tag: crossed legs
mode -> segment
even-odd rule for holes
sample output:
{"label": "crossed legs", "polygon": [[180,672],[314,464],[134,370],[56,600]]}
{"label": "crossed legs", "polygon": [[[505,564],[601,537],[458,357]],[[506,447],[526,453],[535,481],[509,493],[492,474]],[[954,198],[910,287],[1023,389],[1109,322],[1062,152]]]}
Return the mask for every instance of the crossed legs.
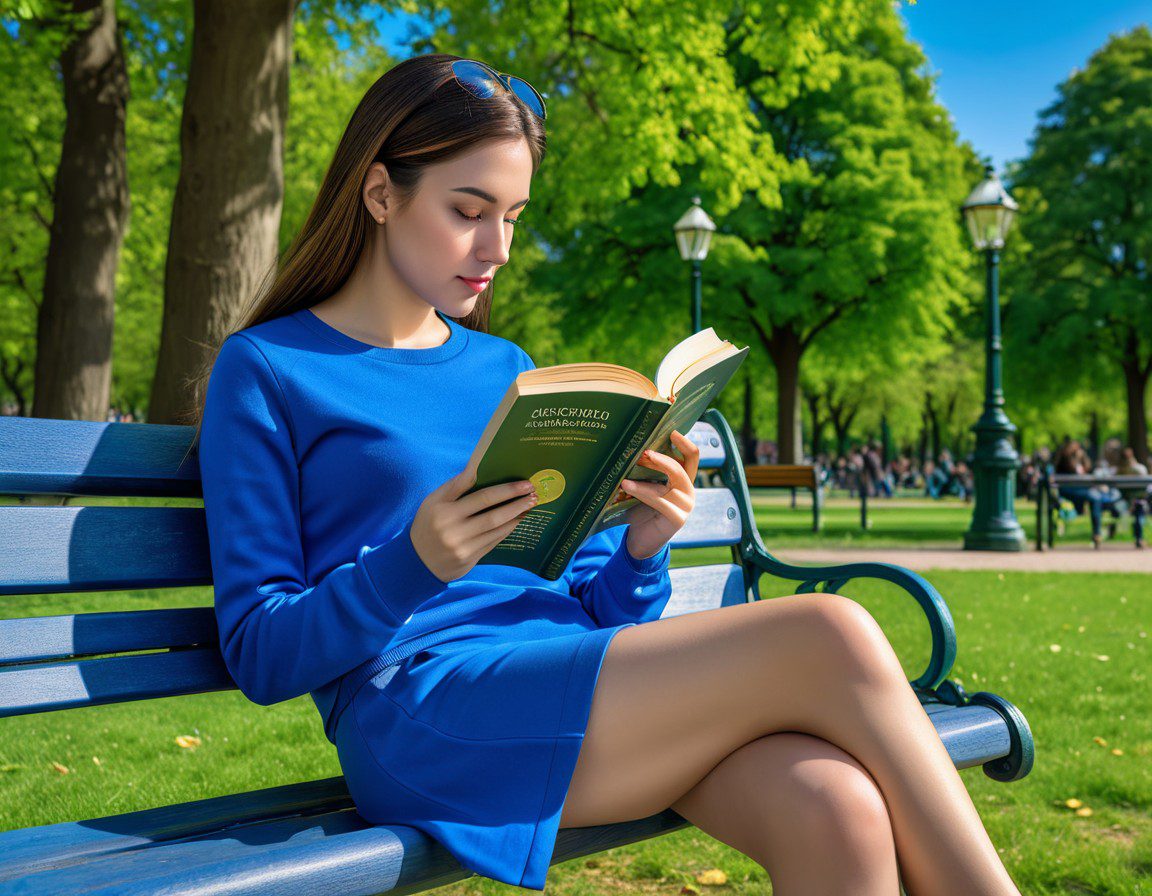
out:
{"label": "crossed legs", "polygon": [[1019,896],[944,746],[908,684],[895,653],[875,620],[855,601],[834,595],[794,595],[671,617],[622,630],[612,641],[600,672],[585,737],[561,819],[561,827],[596,825],[644,817],[671,806],[707,833],[752,857],[766,868],[778,894],[871,893],[896,895],[896,856],[904,885],[912,896],[943,894]]}

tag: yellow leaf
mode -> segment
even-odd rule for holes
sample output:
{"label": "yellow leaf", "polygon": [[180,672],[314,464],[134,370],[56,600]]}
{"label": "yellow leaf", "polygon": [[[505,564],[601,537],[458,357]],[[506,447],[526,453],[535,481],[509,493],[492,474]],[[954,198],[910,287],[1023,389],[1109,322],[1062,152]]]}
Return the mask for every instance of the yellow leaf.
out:
{"label": "yellow leaf", "polygon": [[1049,648],[1051,652],[1056,653],[1061,652],[1061,645],[1057,644],[1052,644]]}
{"label": "yellow leaf", "polygon": [[62,774],[66,774],[70,773],[70,769],[56,761],[53,761],[52,764],[53,768],[58,772]]}
{"label": "yellow leaf", "polygon": [[1080,817],[1089,817],[1093,814],[1093,810],[1089,807],[1085,806],[1076,810],[1075,814]]}
{"label": "yellow leaf", "polygon": [[101,761],[98,757],[94,756],[92,757],[94,764],[98,765],[101,765]]}
{"label": "yellow leaf", "polygon": [[705,885],[714,886],[723,885],[727,883],[727,875],[722,870],[715,868],[702,871],[696,875],[697,882]]}
{"label": "yellow leaf", "polygon": [[1115,748],[1111,750],[1112,755],[1119,756],[1123,755],[1124,750]]}
{"label": "yellow leaf", "polygon": [[1107,742],[1103,738],[1099,736],[1093,737],[1093,741],[1097,744],[1101,746],[1106,746]]}
{"label": "yellow leaf", "polygon": [[194,748],[200,746],[201,742],[200,738],[196,736],[186,735],[182,735],[175,738],[175,742],[182,748]]}
{"label": "yellow leaf", "polygon": [[1107,655],[1096,655],[1095,658],[1100,661],[1109,661],[1110,657]]}
{"label": "yellow leaf", "polygon": [[1078,799],[1074,798],[1070,798],[1065,801],[1065,806],[1072,809],[1076,809],[1082,807],[1082,802]]}

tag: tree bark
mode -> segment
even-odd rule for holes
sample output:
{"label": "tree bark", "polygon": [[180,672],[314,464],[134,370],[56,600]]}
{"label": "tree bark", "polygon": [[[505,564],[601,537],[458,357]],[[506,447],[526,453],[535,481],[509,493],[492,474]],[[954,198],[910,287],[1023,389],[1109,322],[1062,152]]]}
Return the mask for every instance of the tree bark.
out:
{"label": "tree bark", "polygon": [[743,463],[755,463],[756,453],[756,435],[754,431],[753,420],[754,407],[752,389],[751,375],[746,369],[744,377],[742,442],[743,442]]}
{"label": "tree bark", "polygon": [[106,421],[110,394],[116,270],[130,208],[127,177],[125,125],[129,86],[121,38],[117,28],[114,0],[74,0],[71,11],[88,15],[87,21],[61,52],[60,63],[66,118],[60,157],[53,189],[53,215],[45,267],[43,298],[38,312],[32,417]]}
{"label": "tree bark", "polygon": [[165,274],[165,296],[159,355],[149,403],[148,422],[186,424],[199,397],[189,394],[184,380],[196,372],[214,345],[225,335],[236,309],[247,302],[277,259],[283,192],[283,149],[295,0],[195,0],[190,69],[181,122],[181,165],[173,207]]}
{"label": "tree bark", "polygon": [[803,351],[799,334],[792,329],[773,329],[769,352],[777,373],[777,420],[778,464],[796,464],[802,461],[799,420],[800,408],[799,383],[800,362]]}
{"label": "tree bark", "polygon": [[1147,367],[1142,369],[1137,360],[1123,362],[1123,370],[1125,378],[1127,413],[1127,443],[1133,450],[1138,461],[1148,466],[1149,456],[1147,411],[1147,386],[1150,372]]}
{"label": "tree bark", "polygon": [[814,391],[806,391],[804,396],[808,407],[811,424],[811,453],[814,459],[820,454],[823,438],[823,432],[827,421],[821,414],[822,395]]}

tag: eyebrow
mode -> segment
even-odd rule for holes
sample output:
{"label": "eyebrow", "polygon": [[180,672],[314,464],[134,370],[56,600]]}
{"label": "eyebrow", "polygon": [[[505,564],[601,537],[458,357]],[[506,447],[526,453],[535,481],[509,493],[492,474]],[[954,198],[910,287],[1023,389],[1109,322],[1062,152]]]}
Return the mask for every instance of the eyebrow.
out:
{"label": "eyebrow", "polygon": [[[461,187],[459,188],[454,188],[454,191],[468,193],[479,197],[491,203],[496,203],[496,198],[488,193],[478,188],[472,187]],[[512,206],[509,210],[514,210],[523,206],[530,200],[525,199],[520,202]]]}

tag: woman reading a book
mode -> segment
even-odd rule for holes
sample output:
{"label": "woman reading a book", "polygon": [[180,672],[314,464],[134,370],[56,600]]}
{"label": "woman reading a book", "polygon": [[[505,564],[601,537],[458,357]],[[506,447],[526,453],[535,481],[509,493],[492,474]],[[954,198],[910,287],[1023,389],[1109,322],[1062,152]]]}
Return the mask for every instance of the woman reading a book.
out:
{"label": "woman reading a book", "polygon": [[412,825],[439,840],[467,868],[506,883],[543,890],[558,828],[633,820],[671,807],[701,829],[764,865],[777,893],[897,894],[899,872],[910,893],[986,894],[1017,894],[956,771],[877,623],[858,603],[836,595],[794,595],[660,619],[670,596],[669,543],[692,511],[699,453],[678,431],[672,455],[655,452],[639,463],[668,477],[623,486],[639,500],[622,524],[588,537],[558,580],[478,559],[509,535],[534,506],[530,480],[512,481],[464,494],[471,484],[460,472],[499,401],[518,374],[536,366],[519,345],[487,331],[494,278],[509,260],[513,234],[545,152],[544,101],[526,82],[458,57],[434,53],[402,61],[373,84],[351,117],[305,223],[279,266],[219,347],[207,370],[198,442],[222,657],[243,694],[264,706],[310,693],[335,747],[356,807],[370,822]]}

